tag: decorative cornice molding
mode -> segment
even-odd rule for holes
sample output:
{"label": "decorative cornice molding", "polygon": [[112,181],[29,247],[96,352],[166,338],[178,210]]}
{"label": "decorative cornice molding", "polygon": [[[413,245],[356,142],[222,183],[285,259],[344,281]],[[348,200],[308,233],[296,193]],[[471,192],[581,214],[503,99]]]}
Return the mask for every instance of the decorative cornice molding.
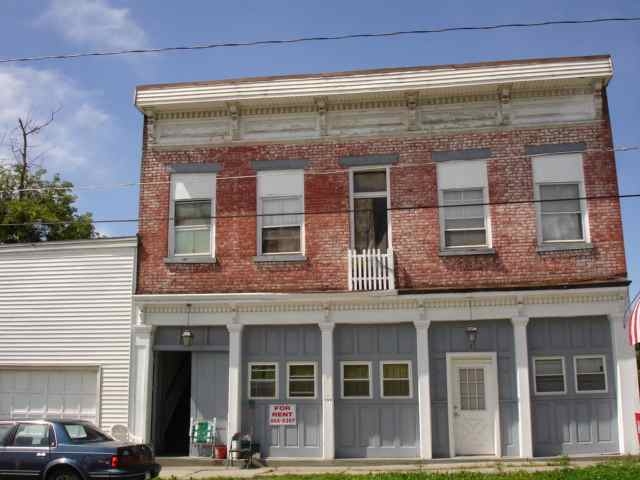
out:
{"label": "decorative cornice molding", "polygon": [[[240,300],[233,302],[226,300],[220,303],[204,300],[197,303],[191,300],[191,314],[206,313],[240,314],[245,313],[278,313],[319,312],[326,316],[333,312],[365,311],[414,310],[422,309],[426,318],[427,309],[483,308],[504,307],[517,307],[519,313],[525,305],[597,303],[623,302],[627,295],[622,291],[609,291],[607,292],[577,293],[573,292],[552,293],[512,294],[470,297],[466,296],[431,298],[418,298],[398,296],[383,298],[375,297],[364,299],[360,298],[351,300],[339,299],[327,304],[327,299],[282,301],[284,300],[249,302],[244,303]],[[177,298],[174,303],[163,302],[154,303],[152,299],[146,297],[143,303],[136,303],[137,307],[144,306],[144,313],[187,314],[186,300],[180,304]]]}

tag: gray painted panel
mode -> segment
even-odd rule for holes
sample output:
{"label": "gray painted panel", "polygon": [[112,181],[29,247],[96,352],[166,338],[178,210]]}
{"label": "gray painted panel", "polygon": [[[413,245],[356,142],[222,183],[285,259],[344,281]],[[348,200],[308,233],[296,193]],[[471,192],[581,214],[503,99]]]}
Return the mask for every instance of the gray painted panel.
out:
{"label": "gray painted panel", "polygon": [[378,155],[369,155],[345,157],[341,158],[338,163],[343,167],[366,166],[384,165],[396,163],[399,161],[399,154],[380,154]]}
{"label": "gray painted panel", "polygon": [[453,150],[445,151],[432,151],[432,159],[434,162],[438,162],[456,160],[465,160],[488,159],[491,155],[491,150],[488,148],[480,148],[476,149]]}
{"label": "gray painted panel", "polygon": [[[246,326],[243,332],[243,359],[242,388],[243,410],[243,431],[253,432],[257,440],[261,445],[262,454],[266,457],[320,457],[322,452],[321,445],[321,378],[320,331],[316,325],[292,325],[288,326]],[[314,361],[317,366],[316,399],[288,399],[286,395],[287,361]],[[248,401],[248,366],[249,362],[274,362],[278,364],[278,398],[271,400],[259,399]],[[280,426],[272,427],[268,425],[268,414],[269,404],[287,403],[296,405],[297,424],[293,426]]]}
{"label": "gray painted panel", "polygon": [[191,379],[191,417],[195,420],[209,420],[216,419],[217,441],[226,442],[227,428],[228,393],[228,353],[192,352]]}
{"label": "gray painted panel", "polygon": [[[612,357],[609,323],[606,317],[584,317],[582,318],[544,318],[532,319],[528,326],[530,369],[532,371],[533,356],[564,356],[566,375],[566,394],[549,396],[536,396],[534,392],[534,379],[531,375],[532,411],[534,422],[534,455],[541,456],[567,454],[593,454],[618,453],[615,382]],[[575,392],[573,356],[587,354],[605,355],[607,366],[608,393],[580,394]],[[548,436],[546,428],[551,430]]]}
{"label": "gray painted panel", "polygon": [[[336,456],[341,457],[398,458],[418,457],[418,426],[416,344],[415,328],[410,324],[384,324],[382,325],[337,325],[334,332],[334,339],[336,347],[335,370],[336,428]],[[414,394],[412,399],[381,399],[380,394],[380,360],[411,360],[412,367]],[[371,362],[372,393],[373,399],[341,399],[341,374],[340,361],[357,360]]]}
{"label": "gray painted panel", "polygon": [[205,163],[201,164],[171,164],[166,166],[167,171],[170,173],[216,173],[222,171],[223,168],[221,164],[217,163]]}
{"label": "gray painted panel", "polygon": [[433,454],[437,457],[449,457],[448,413],[446,367],[446,352],[465,352],[470,351],[465,328],[472,326],[478,328],[478,337],[475,351],[497,352],[498,356],[500,427],[502,432],[512,432],[501,436],[503,456],[517,455],[519,450],[517,433],[518,424],[513,333],[510,320],[493,320],[495,321],[461,322],[440,322],[431,324],[429,332],[430,369],[432,408],[432,434]]}
{"label": "gray painted panel", "polygon": [[527,155],[531,155],[550,154],[559,153],[580,152],[586,150],[586,144],[583,142],[576,143],[549,144],[541,145],[529,145],[525,146],[525,151]]}
{"label": "gray painted panel", "polygon": [[154,334],[154,349],[159,350],[163,350],[168,349],[176,351],[200,351],[204,350],[219,351],[228,351],[228,332],[226,327],[190,327],[193,334],[193,342],[192,347],[184,347],[180,342],[182,327],[162,326],[157,328]]}
{"label": "gray painted panel", "polygon": [[306,160],[288,160],[261,160],[251,161],[251,168],[257,171],[276,170],[297,169],[305,169],[308,165],[309,162]]}

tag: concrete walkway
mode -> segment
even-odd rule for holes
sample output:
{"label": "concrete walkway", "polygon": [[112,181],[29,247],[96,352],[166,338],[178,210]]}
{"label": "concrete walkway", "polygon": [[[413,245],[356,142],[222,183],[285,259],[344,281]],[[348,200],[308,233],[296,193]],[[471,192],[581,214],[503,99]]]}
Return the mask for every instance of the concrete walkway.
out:
{"label": "concrete walkway", "polygon": [[476,472],[491,473],[521,471],[544,471],[569,466],[573,468],[585,467],[599,462],[593,459],[571,460],[568,465],[563,461],[556,459],[538,459],[530,461],[507,460],[499,461],[476,461],[392,464],[372,464],[353,462],[335,465],[306,465],[301,462],[299,466],[290,464],[269,466],[247,470],[235,467],[219,466],[193,465],[169,466],[163,467],[160,478],[167,479],[173,478],[184,479],[229,478],[251,478],[265,476],[321,474],[347,474],[354,475],[385,472],[431,472],[472,471]]}

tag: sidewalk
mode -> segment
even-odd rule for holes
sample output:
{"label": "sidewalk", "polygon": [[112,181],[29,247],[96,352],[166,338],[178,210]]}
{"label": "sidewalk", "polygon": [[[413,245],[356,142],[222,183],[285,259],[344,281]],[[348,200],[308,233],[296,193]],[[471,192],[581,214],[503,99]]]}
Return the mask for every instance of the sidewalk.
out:
{"label": "sidewalk", "polygon": [[[497,461],[493,460],[486,460],[455,462],[439,462],[395,464],[374,464],[366,462],[351,462],[344,464],[311,465],[307,464],[293,465],[289,463],[285,465],[269,465],[265,467],[246,470],[236,467],[196,465],[190,466],[171,466],[163,467],[161,478],[197,479],[230,477],[237,478],[251,478],[263,476],[326,474],[347,474],[354,475],[385,472],[443,472],[470,471],[488,473],[523,471],[544,471],[567,466],[563,461],[556,459],[537,459],[532,461],[510,460]],[[589,459],[572,459],[568,466],[573,467],[584,467],[596,464],[599,460]],[[601,461],[608,460],[604,457]]]}

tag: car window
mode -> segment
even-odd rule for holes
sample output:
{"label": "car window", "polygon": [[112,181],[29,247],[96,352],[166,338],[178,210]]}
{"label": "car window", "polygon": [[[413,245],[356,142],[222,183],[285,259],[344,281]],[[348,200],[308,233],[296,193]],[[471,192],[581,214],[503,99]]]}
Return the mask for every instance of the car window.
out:
{"label": "car window", "polygon": [[6,440],[8,435],[13,427],[13,425],[11,424],[0,424],[0,446],[3,445]]}
{"label": "car window", "polygon": [[78,423],[79,424],[64,424],[65,430],[69,438],[72,443],[82,443],[101,442],[111,440],[109,437],[98,430],[87,425]]}
{"label": "car window", "polygon": [[44,447],[49,446],[49,424],[19,424],[13,440],[13,446],[32,447]]}

